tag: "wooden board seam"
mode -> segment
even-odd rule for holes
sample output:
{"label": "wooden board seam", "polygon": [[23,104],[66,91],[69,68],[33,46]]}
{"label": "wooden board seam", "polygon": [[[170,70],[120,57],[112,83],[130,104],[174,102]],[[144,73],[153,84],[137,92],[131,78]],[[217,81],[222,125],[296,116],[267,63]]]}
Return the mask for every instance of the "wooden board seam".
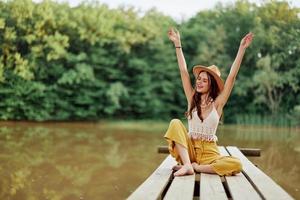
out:
{"label": "wooden board seam", "polygon": [[[265,198],[261,192],[257,187],[252,180],[243,169],[242,172],[245,177],[252,186],[254,189],[263,200],[265,200]],[[225,149],[228,153],[230,156],[231,154],[229,151],[229,149],[228,151],[226,146]]]}

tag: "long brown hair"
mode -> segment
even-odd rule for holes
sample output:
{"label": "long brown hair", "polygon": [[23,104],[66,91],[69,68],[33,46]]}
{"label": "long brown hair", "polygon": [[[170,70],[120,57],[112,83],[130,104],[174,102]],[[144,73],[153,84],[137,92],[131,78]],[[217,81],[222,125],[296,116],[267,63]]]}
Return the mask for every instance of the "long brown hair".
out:
{"label": "long brown hair", "polygon": [[[203,123],[203,118],[200,105],[201,103],[201,93],[197,92],[196,89],[196,81],[201,72],[200,72],[196,78],[195,82],[194,91],[194,92],[189,110],[185,112],[185,116],[188,118],[189,116],[191,120],[192,118],[192,112],[195,107],[197,108],[197,112],[198,116]],[[208,77],[208,81],[209,87],[208,96],[212,98],[214,102],[215,98],[216,99],[220,92],[219,88],[215,79],[210,73],[206,72]]]}

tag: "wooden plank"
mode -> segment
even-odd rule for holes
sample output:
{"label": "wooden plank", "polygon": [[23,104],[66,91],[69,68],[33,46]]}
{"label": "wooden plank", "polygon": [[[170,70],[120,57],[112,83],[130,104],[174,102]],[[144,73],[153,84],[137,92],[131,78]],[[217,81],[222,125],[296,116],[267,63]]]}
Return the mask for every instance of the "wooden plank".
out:
{"label": "wooden plank", "polygon": [[224,146],[218,146],[219,151],[222,156],[228,156],[229,155]]}
{"label": "wooden plank", "polygon": [[195,174],[192,175],[176,177],[175,177],[170,186],[164,198],[164,200],[192,200],[193,198],[194,190],[195,178]]}
{"label": "wooden plank", "polygon": [[177,163],[174,158],[169,155],[153,173],[128,197],[128,200],[138,200],[142,199],[148,200],[159,199],[162,194],[169,181],[172,177],[172,167],[177,164]]}
{"label": "wooden plank", "polygon": [[247,178],[254,186],[260,193],[265,199],[280,200],[287,200],[294,199],[286,192],[276,183],[268,176],[258,168],[243,155],[238,149],[238,148],[231,146],[227,147],[226,148],[231,155],[239,158],[241,161],[243,165],[243,172]]}
{"label": "wooden plank", "polygon": [[238,148],[245,156],[250,157],[260,157],[261,155],[261,149],[255,148]]}
{"label": "wooden plank", "polygon": [[[257,200],[262,199],[255,189],[243,174],[244,173],[239,173],[233,176],[225,176],[226,183],[226,187],[228,187],[228,189],[233,199],[244,200]],[[226,156],[230,156],[224,147],[221,147],[219,148],[221,155]]]}
{"label": "wooden plank", "polygon": [[225,176],[225,179],[227,183],[228,187],[229,190],[233,199],[246,200],[253,200],[258,199],[256,200],[262,199],[255,189],[253,187],[242,173],[239,173],[234,176]]}
{"label": "wooden plank", "polygon": [[226,200],[228,199],[226,195],[226,193],[221,180],[220,176],[216,174],[213,174],[201,173],[200,184],[200,199],[203,200],[216,200],[214,199],[221,200]]}
{"label": "wooden plank", "polygon": [[200,184],[200,199],[203,200],[228,200],[225,190],[222,184],[222,182],[220,176],[215,174],[211,174],[201,173]]}
{"label": "wooden plank", "polygon": [[[252,157],[252,156],[255,157],[259,157],[261,154],[261,150],[257,148],[239,148],[239,149],[245,156]],[[168,154],[169,152],[169,150],[167,146],[158,146],[157,150],[159,154],[160,153],[163,153]]]}

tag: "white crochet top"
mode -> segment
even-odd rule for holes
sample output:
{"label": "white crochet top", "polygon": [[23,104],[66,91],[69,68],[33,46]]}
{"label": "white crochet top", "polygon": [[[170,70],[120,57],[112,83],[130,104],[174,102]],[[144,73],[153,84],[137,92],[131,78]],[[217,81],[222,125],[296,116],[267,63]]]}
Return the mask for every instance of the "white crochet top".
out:
{"label": "white crochet top", "polygon": [[217,141],[218,139],[216,135],[216,131],[218,126],[219,120],[219,116],[213,102],[213,106],[212,110],[206,118],[205,118],[202,123],[201,121],[197,114],[197,110],[196,107],[193,109],[192,114],[192,119],[189,118],[188,120],[189,136],[194,139],[200,139],[206,141]]}

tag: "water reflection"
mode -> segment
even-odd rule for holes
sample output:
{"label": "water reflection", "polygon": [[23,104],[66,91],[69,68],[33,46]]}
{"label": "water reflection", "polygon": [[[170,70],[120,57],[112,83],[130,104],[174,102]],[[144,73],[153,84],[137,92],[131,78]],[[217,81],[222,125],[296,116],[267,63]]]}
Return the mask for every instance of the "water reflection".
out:
{"label": "water reflection", "polygon": [[[95,199],[124,199],[153,172],[166,155],[161,155],[156,152],[157,145],[166,145],[163,135],[168,127],[168,123],[157,123],[147,122],[128,125],[126,122],[122,123],[25,123],[21,122],[15,123],[1,122],[0,131],[0,199],[50,199],[54,200]],[[250,159],[287,190],[293,196],[300,199],[299,191],[300,185],[299,169],[300,129],[282,129],[267,127],[220,126],[218,133],[220,145],[233,145],[241,147],[262,148],[262,156],[257,158]]]}
{"label": "water reflection", "polygon": [[108,152],[104,155],[106,162],[110,167],[117,168],[124,164],[126,160],[127,156],[126,152],[124,151],[122,155],[120,148],[120,141],[115,140],[112,136],[107,136],[109,137],[105,137],[103,141],[106,146],[107,146]]}
{"label": "water reflection", "polygon": [[221,126],[219,130],[219,144],[226,145],[235,145],[240,147],[259,148],[263,151],[261,157],[250,157],[249,159],[260,168],[294,197],[300,200],[300,152],[296,150],[300,147],[300,129],[284,128],[260,127],[234,126]]}

